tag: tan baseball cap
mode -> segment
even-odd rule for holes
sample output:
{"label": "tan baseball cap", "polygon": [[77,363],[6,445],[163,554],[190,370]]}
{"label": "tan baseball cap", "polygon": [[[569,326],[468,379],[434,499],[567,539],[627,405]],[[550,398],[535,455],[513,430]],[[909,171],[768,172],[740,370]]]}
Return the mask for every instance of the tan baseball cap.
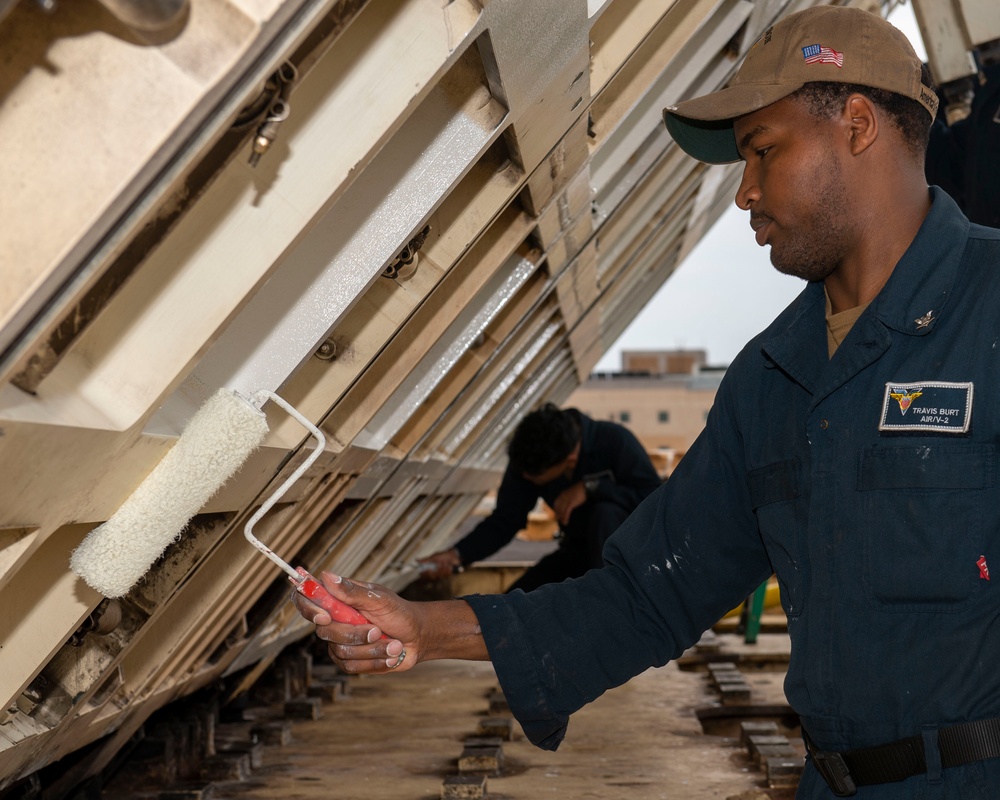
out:
{"label": "tan baseball cap", "polygon": [[939,101],[934,91],[921,83],[921,62],[904,34],[878,15],[853,7],[817,6],[787,16],[766,30],[754,44],[727,88],[664,109],[663,115],[668,132],[685,152],[706,163],[730,163],[740,160],[733,131],[733,120],[783,99],[809,82],[828,81],[854,84],[886,90],[919,101],[934,119]]}

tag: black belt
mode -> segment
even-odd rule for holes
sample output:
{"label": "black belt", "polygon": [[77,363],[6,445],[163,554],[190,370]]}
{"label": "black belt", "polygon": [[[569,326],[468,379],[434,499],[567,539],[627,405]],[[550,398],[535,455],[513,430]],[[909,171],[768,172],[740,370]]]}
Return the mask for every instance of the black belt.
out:
{"label": "black belt", "polygon": [[[806,746],[818,771],[836,796],[847,797],[855,794],[857,786],[871,785],[901,781],[912,776],[926,773],[927,767],[922,736],[913,736],[886,744],[843,752],[820,751],[804,731]],[[938,729],[937,736],[942,768],[957,766],[1000,756],[1000,717],[955,725]]]}

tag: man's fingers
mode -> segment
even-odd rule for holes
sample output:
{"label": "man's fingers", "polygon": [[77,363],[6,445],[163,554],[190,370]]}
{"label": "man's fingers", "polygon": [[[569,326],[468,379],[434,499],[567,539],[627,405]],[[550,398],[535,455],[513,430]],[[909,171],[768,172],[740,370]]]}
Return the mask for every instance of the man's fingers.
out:
{"label": "man's fingers", "polygon": [[[370,626],[364,625],[358,626],[345,623],[329,622],[325,624],[317,624],[316,634],[319,639],[329,642],[334,642],[350,646],[362,646],[376,643],[381,641],[382,631],[376,626]],[[381,643],[384,648],[384,642]]]}
{"label": "man's fingers", "polygon": [[390,640],[388,643],[381,641],[376,644],[359,646],[346,644],[339,642],[329,642],[328,647],[328,652],[331,658],[342,669],[350,673],[357,674],[390,671],[400,665],[404,651],[402,643],[397,640]]}
{"label": "man's fingers", "polygon": [[332,620],[328,612],[316,605],[306,598],[297,590],[293,590],[291,594],[291,600],[302,617],[318,626],[324,626],[330,624]]}
{"label": "man's fingers", "polygon": [[291,600],[300,614],[317,627],[317,637],[325,641],[337,641],[352,645],[359,645],[379,641],[383,632],[376,626],[360,626],[343,623],[334,622],[328,612],[318,606],[296,590],[291,593]]}
{"label": "man's fingers", "polygon": [[377,584],[355,581],[324,571],[320,577],[324,586],[332,596],[362,613],[368,608],[378,609],[385,597],[387,590]]}
{"label": "man's fingers", "polygon": [[[408,644],[412,651],[408,657],[400,636],[411,642],[413,635],[412,613],[408,613],[408,605],[388,589],[377,584],[350,580],[324,571],[318,578],[330,596],[322,601],[331,611],[325,612],[307,598],[293,597],[297,610],[307,619],[316,623],[316,637],[326,642],[330,657],[340,668],[352,673],[382,673],[409,669],[419,661],[419,648]],[[334,607],[345,604],[355,610],[351,612]],[[331,620],[333,616],[350,622]],[[388,633],[384,632],[383,625],[388,626]],[[339,603],[330,602],[331,598]]]}
{"label": "man's fingers", "polygon": [[371,645],[349,645],[335,640],[328,643],[328,650],[331,656],[340,661],[380,661],[397,657],[402,650],[402,644],[393,639],[394,648],[390,648],[383,642]]}
{"label": "man's fingers", "polygon": [[322,583],[328,592],[337,599],[353,605],[352,599],[357,592],[358,584],[350,580],[328,571],[322,571],[319,576]]}

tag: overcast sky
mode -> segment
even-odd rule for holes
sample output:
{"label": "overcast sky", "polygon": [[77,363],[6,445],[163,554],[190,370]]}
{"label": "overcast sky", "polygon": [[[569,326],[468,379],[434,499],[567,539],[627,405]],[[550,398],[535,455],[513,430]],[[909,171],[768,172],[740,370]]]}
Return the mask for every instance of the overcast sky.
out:
{"label": "overcast sky", "polygon": [[[621,365],[621,350],[682,348],[707,350],[709,364],[729,364],[747,341],[762,330],[804,287],[802,280],[778,274],[770,264],[767,249],[756,246],[747,214],[732,204],[594,368],[603,371],[617,371]],[[908,36],[922,59],[927,59],[909,3],[895,9],[888,19]]]}

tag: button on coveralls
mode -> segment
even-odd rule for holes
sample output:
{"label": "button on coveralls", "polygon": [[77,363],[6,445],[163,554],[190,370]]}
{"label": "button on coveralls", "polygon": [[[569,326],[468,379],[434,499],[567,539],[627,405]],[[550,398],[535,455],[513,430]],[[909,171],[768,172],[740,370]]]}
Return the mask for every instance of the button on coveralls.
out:
{"label": "button on coveralls", "polygon": [[[746,346],[726,374],[703,432],[669,480],[638,507],[605,546],[605,566],[579,579],[529,592],[467,598],[477,615],[506,698],[530,740],[554,750],[565,734],[570,713],[651,666],[662,666],[694,644],[704,631],[776,571],[793,647],[784,690],[818,748],[847,751],[924,733],[931,770],[901,782],[858,788],[861,800],[897,798],[1000,798],[1000,758],[939,771],[933,730],[943,725],[1000,716],[1000,496],[996,478],[1000,399],[1000,231],[971,225],[948,196],[934,188],[931,211],[884,288],[863,313],[832,359],[828,358],[823,284],[811,283],[769,327]],[[809,762],[796,797],[825,798],[834,796]]]}

